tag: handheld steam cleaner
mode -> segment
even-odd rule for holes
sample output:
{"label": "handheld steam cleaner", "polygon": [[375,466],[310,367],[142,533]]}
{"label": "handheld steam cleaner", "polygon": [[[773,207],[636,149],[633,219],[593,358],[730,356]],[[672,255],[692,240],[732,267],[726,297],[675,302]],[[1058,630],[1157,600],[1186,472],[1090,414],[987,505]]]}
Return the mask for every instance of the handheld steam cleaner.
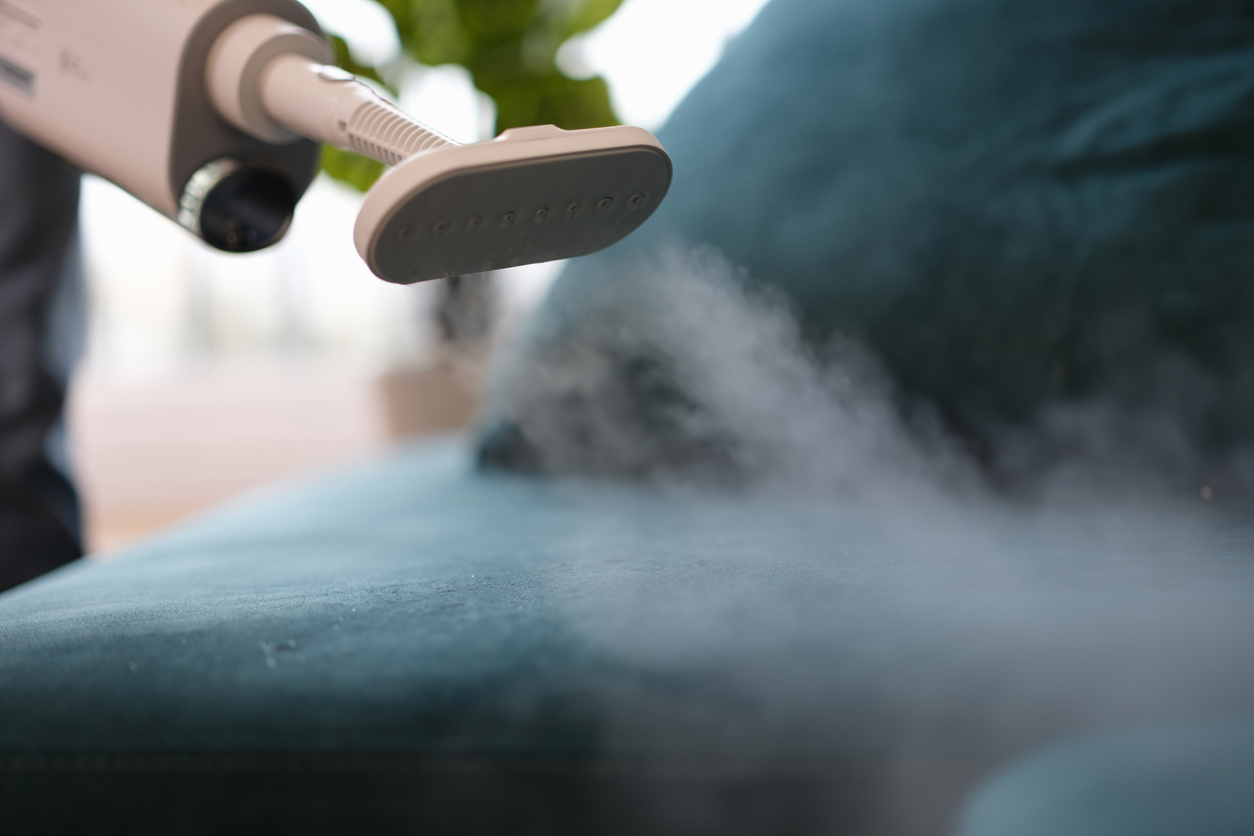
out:
{"label": "handheld steam cleaner", "polygon": [[426,127],[332,63],[332,52],[311,13],[294,0],[0,0],[0,118],[79,167],[110,180],[220,250],[248,253],[280,241],[318,168],[319,142],[351,150],[392,166],[368,192],[353,229],[356,248],[374,274],[390,282],[407,283],[588,254],[616,242],[644,222],[667,193],[672,163],[655,137],[633,126],[567,131],[548,126],[513,129],[490,141],[461,146]]}

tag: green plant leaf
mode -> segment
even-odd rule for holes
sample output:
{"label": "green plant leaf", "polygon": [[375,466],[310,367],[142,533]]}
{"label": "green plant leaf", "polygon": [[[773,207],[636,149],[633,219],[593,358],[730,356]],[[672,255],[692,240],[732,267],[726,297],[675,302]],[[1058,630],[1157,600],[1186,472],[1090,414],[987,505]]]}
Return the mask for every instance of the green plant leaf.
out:
{"label": "green plant leaf", "polygon": [[496,129],[498,133],[509,128],[540,124],[552,124],[564,129],[573,130],[618,124],[610,103],[608,86],[602,77],[575,80],[555,72],[547,76],[519,78],[502,87],[488,92],[497,103]]}
{"label": "green plant leaf", "polygon": [[[567,130],[618,124],[604,78],[572,79],[558,71],[554,58],[565,39],[599,25],[619,8],[623,0],[377,0],[394,17],[404,53],[426,65],[457,64],[469,69],[476,87],[493,99],[497,109],[496,131],[536,124],[553,124]],[[325,147],[322,167],[329,175],[363,190],[370,187],[382,171],[383,166],[360,155]],[[385,67],[369,67],[355,62],[342,38],[332,38],[339,66],[396,92],[383,78],[398,78]]]}
{"label": "green plant leaf", "polygon": [[568,18],[563,33],[563,41],[572,36],[590,30],[606,20],[621,6],[623,0],[585,0],[579,3],[574,11]]}
{"label": "green plant leaf", "polygon": [[384,166],[375,160],[350,152],[324,145],[322,156],[322,168],[329,176],[353,186],[362,191],[369,189],[382,173]]}
{"label": "green plant leaf", "polygon": [[472,49],[472,35],[465,25],[459,0],[412,0],[408,29],[401,33],[403,47],[415,58],[422,63],[434,66],[447,63],[463,64],[470,56]]}

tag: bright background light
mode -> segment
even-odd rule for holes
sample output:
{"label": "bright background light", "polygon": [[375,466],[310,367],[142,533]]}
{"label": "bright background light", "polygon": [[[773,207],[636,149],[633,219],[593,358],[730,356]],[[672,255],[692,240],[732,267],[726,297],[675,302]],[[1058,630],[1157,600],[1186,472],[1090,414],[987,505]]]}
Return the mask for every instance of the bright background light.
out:
{"label": "bright background light", "polygon": [[766,0],[627,0],[611,18],[594,30],[565,42],[558,56],[559,66],[573,76],[603,75],[610,85],[612,101],[622,121],[652,130],[659,128],[691,87],[712,68],[722,54],[726,43],[750,23]]}

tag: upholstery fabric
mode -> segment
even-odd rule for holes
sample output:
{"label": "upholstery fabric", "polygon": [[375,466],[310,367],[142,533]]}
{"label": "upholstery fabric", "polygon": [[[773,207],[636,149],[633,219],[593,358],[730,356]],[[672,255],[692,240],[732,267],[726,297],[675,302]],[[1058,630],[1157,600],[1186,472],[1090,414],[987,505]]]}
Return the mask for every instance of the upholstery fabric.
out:
{"label": "upholstery fabric", "polygon": [[[644,228],[618,246],[568,265],[547,303],[547,315],[513,373],[503,378],[485,457],[504,466],[546,469],[543,452],[529,449],[530,425],[575,410],[592,459],[616,442],[604,414],[606,396],[623,389],[620,421],[675,435],[681,450],[688,431],[664,407],[691,394],[670,372],[665,349],[611,336],[641,325],[641,299],[657,292],[657,253],[669,240],[714,247],[792,303],[816,344],[836,333],[865,345],[905,396],[938,409],[951,430],[981,448],[994,443],[1003,428],[1030,425],[1051,405],[1098,401],[1135,413],[1159,410],[1190,440],[1190,455],[1204,462],[1249,444],[1254,426],[1254,286],[1249,281],[1254,250],[1254,6],[1224,0],[773,0],[676,111],[659,135],[675,161],[672,193]],[[562,348],[587,337],[579,325],[595,312],[605,318],[612,369],[581,399],[568,393],[539,408],[529,402],[535,366],[562,365]]]}
{"label": "upholstery fabric", "polygon": [[1116,725],[1254,712],[1254,549],[1254,516],[1201,503],[1111,513],[1028,511],[1013,505],[821,500],[782,495],[666,491],[483,475],[461,443],[410,448],[373,464],[250,499],[103,562],[79,562],[0,597],[0,831],[209,832],[251,824],[260,832],[320,832],[339,827],[421,827],[442,832],[648,832],[938,834],[946,831],[967,790],[994,768],[1059,738]]}
{"label": "upholstery fabric", "polygon": [[1243,717],[1103,733],[1059,745],[1000,772],[977,794],[963,820],[960,836],[1050,836],[1064,833],[1070,836],[1169,836],[1187,833],[1196,836],[1241,836],[1254,830],[1254,719]]}

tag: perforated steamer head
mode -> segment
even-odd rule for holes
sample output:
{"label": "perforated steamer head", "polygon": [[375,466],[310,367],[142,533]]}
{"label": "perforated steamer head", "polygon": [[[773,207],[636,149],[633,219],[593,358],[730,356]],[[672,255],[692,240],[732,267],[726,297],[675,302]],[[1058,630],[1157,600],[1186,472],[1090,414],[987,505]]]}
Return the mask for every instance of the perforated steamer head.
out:
{"label": "perforated steamer head", "polygon": [[549,126],[508,130],[495,140],[467,146],[448,145],[414,154],[383,175],[368,193],[354,228],[356,249],[375,274],[388,281],[404,284],[589,254],[617,242],[640,226],[655,210],[669,189],[672,173],[671,161],[655,138],[642,128],[618,127],[568,132]]}

